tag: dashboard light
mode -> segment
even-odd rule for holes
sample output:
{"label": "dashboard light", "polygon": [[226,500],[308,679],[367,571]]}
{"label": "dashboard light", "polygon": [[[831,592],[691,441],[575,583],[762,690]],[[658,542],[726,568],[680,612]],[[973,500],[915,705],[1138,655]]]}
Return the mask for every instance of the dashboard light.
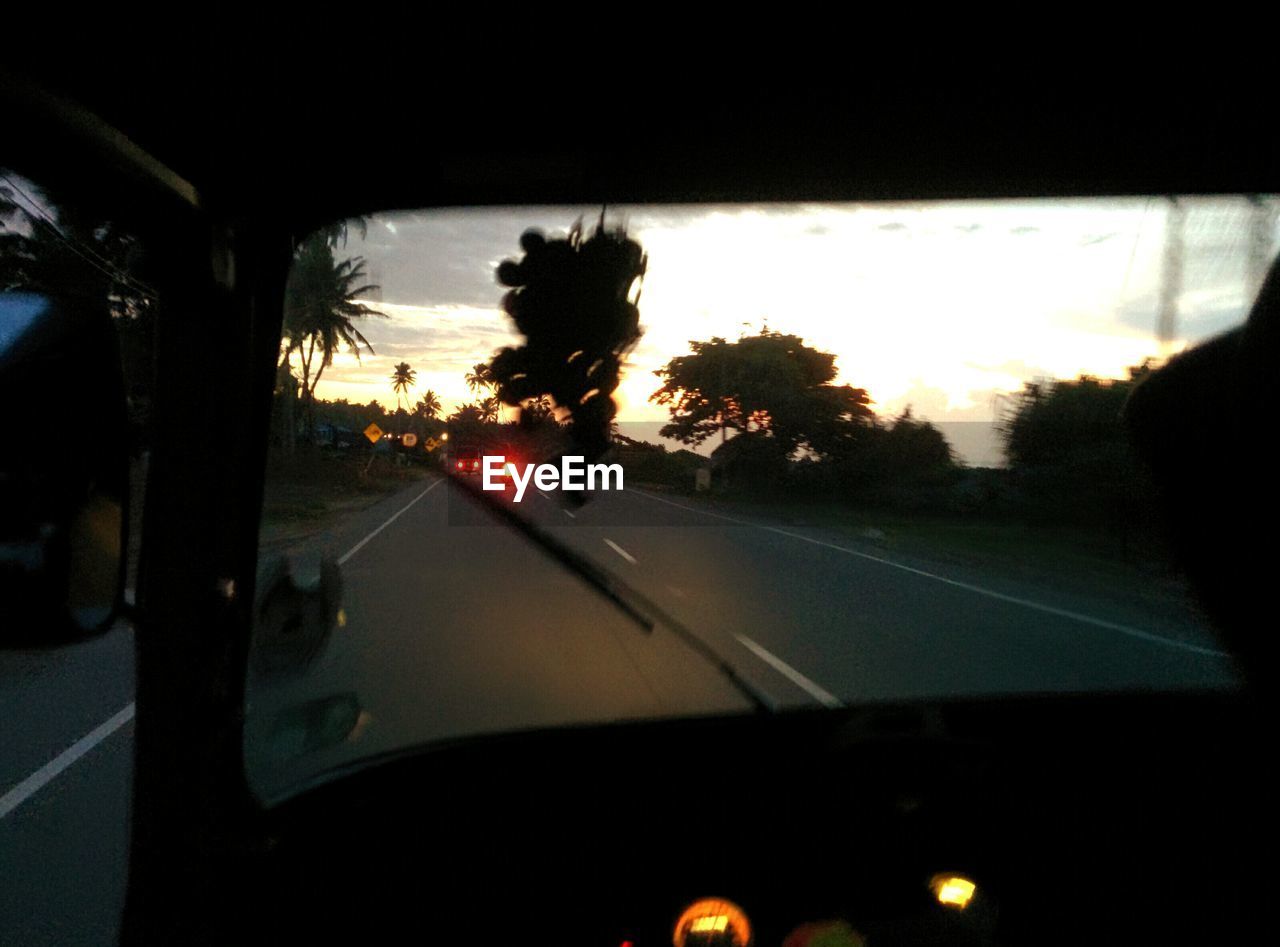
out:
{"label": "dashboard light", "polygon": [[791,932],[782,942],[782,947],[867,947],[866,939],[851,927],[846,920],[831,920],[804,923]]}
{"label": "dashboard light", "polygon": [[930,883],[930,887],[939,903],[948,907],[952,907],[962,910],[966,908],[972,899],[976,891],[976,885],[968,879],[958,875],[941,874],[934,876]]}
{"label": "dashboard light", "polygon": [[744,912],[737,905],[723,899],[701,899],[684,910],[676,924],[673,936],[674,947],[693,947],[700,944],[732,944],[738,947],[747,947],[751,942],[751,927]]}

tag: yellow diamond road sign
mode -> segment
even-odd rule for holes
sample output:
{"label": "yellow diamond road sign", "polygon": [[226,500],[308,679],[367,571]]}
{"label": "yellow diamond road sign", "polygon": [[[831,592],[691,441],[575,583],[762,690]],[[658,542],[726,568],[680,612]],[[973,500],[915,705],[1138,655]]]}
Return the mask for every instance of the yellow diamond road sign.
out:
{"label": "yellow diamond road sign", "polygon": [[365,437],[375,444],[381,439],[383,432],[375,423],[371,423],[363,432]]}
{"label": "yellow diamond road sign", "polygon": [[433,437],[428,437],[424,442],[425,447],[428,452],[434,451],[439,446],[439,442]]}

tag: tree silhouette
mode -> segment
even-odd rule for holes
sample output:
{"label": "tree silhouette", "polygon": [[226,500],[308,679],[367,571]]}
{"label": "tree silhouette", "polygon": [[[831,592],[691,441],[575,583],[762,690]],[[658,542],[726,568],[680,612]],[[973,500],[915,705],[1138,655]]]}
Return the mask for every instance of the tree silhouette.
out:
{"label": "tree silhouette", "polygon": [[156,293],[131,271],[141,249],[138,239],[115,223],[40,190],[27,181],[0,168],[0,291],[23,290],[64,297],[77,296],[101,306],[108,306],[115,317],[135,317],[156,303]]}
{"label": "tree silhouette", "polygon": [[289,366],[294,353],[298,354],[301,370],[301,393],[306,411],[308,437],[314,430],[314,393],[326,367],[330,365],[335,354],[344,345],[359,359],[361,345],[372,355],[373,347],[354,324],[353,320],[373,316],[386,318],[386,314],[358,301],[358,297],[379,287],[364,282],[366,275],[362,258],[355,257],[337,263],[327,233],[321,230],[309,238],[298,248],[286,288],[281,363]]}
{"label": "tree silhouette", "polygon": [[464,380],[468,388],[474,395],[487,391],[492,391],[497,388],[497,383],[493,376],[490,366],[485,363],[477,363],[470,372],[464,374]]}
{"label": "tree silhouette", "polygon": [[358,231],[359,235],[362,240],[367,236],[368,226],[368,219],[362,216],[337,221],[322,228],[317,232],[333,249],[345,248],[348,240],[349,232],[353,228]]}
{"label": "tree silhouette", "polygon": [[500,400],[495,396],[491,396],[483,399],[478,403],[480,418],[483,423],[496,423],[500,416]]}
{"label": "tree silhouette", "polygon": [[853,438],[875,418],[865,389],[830,384],[836,375],[835,356],[805,345],[797,336],[766,330],[731,343],[721,338],[690,342],[691,354],[674,358],[655,373],[665,381],[650,399],[669,408],[672,420],[660,430],[662,436],[697,445],[719,432],[723,443],[730,428],[740,433],[763,433],[775,438],[785,455],[802,446],[821,454],[837,450],[840,443]]}
{"label": "tree silhouette", "polygon": [[473,403],[464,403],[457,408],[446,420],[450,423],[469,423],[478,424],[483,421],[483,416],[481,408]]}
{"label": "tree silhouette", "polygon": [[393,390],[396,394],[398,408],[405,397],[409,389],[416,384],[416,373],[407,362],[401,362],[396,365],[390,377]]}
{"label": "tree silhouette", "polygon": [[143,438],[150,411],[155,327],[160,304],[157,292],[139,274],[146,261],[144,241],[79,200],[63,200],[58,193],[39,188],[21,176],[0,168],[0,290],[37,292],[64,299],[76,298],[83,304],[110,311],[116,328],[131,417]]}
{"label": "tree silhouette", "polygon": [[442,406],[436,393],[429,388],[414,406],[414,415],[425,420],[433,420],[438,416]]}
{"label": "tree silhouette", "polygon": [[1008,465],[1039,515],[1070,519],[1108,519],[1119,524],[1140,507],[1144,490],[1142,474],[1136,463],[1121,418],[1123,408],[1136,385],[1153,370],[1150,360],[1130,368],[1125,379],[1101,379],[1090,376],[1025,383],[1023,390],[1014,396],[999,426]]}
{"label": "tree silhouette", "polygon": [[543,396],[536,398],[531,398],[521,404],[521,419],[528,424],[534,425],[554,419],[554,409],[549,397]]}
{"label": "tree silhouette", "polygon": [[1126,442],[1120,423],[1121,410],[1135,384],[1152,371],[1150,360],[1129,368],[1127,379],[1099,379],[1091,376],[1026,383],[1022,391],[1015,395],[998,426],[1009,465],[1014,468],[1050,465],[1080,455],[1084,451],[1112,452],[1123,448]]}

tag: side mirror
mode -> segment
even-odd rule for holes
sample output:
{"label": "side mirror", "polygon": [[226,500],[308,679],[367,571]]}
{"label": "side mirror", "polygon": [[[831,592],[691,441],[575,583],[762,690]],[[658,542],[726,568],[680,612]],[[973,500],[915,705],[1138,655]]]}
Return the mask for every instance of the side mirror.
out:
{"label": "side mirror", "polygon": [[129,460],[129,434],[118,343],[109,312],[78,300],[64,300],[33,293],[0,293],[0,403],[6,423],[0,438],[0,648],[57,645],[107,630],[118,612],[123,596],[127,543]]}
{"label": "side mirror", "polygon": [[319,562],[318,574],[309,581],[299,581],[297,564],[283,557],[276,557],[260,568],[258,580],[259,600],[255,610],[254,632],[250,652],[251,665],[261,678],[273,678],[304,673],[324,649],[335,627],[345,620],[342,614],[342,581],[340,568],[333,559],[326,557]]}

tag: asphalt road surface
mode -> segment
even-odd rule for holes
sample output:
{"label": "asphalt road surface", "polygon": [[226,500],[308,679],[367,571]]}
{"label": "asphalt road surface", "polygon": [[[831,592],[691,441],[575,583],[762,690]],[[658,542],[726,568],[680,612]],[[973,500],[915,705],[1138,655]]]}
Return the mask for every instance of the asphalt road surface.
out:
{"label": "asphalt road surface", "polygon": [[[753,691],[778,709],[930,696],[1234,686],[1230,662],[1182,602],[1083,588],[1071,581],[1008,576],[999,570],[906,558],[840,533],[741,516],[637,489],[601,494],[579,510],[531,487],[516,509],[583,557],[614,575],[730,664]],[[502,730],[748,709],[749,698],[661,619],[649,633],[522,536],[495,521],[447,480],[418,482],[303,543],[263,555],[287,554],[305,584],[324,555],[341,563],[341,618],[310,662],[251,675],[247,749],[251,782],[267,800],[288,793],[337,764],[405,746]],[[95,642],[46,654],[0,654],[0,710],[6,715],[0,763],[0,943],[110,944],[123,899],[131,757],[132,661],[130,632],[118,630]]]}
{"label": "asphalt road surface", "polygon": [[132,774],[133,652],[131,632],[121,627],[96,640],[50,652],[0,652],[0,830],[0,945],[100,945],[114,943],[123,904],[127,866],[130,787]]}
{"label": "asphalt road surface", "polygon": [[[996,571],[903,558],[843,535],[732,515],[636,488],[599,494],[582,509],[562,504],[563,495],[530,488],[515,509],[583,557],[616,576],[725,660],[769,705],[780,708],[950,695],[1217,687],[1234,683],[1230,662],[1182,602],[1083,589],[1068,581],[1013,579]],[[313,569],[322,555],[342,563],[344,618],[317,659],[297,673],[259,677],[251,683],[251,776],[262,795],[271,798],[342,762],[430,741],[522,728],[747,709],[749,699],[663,621],[649,634],[524,537],[502,525],[446,480],[414,485],[329,533],[289,551]],[[340,723],[358,717],[349,734]]]}

